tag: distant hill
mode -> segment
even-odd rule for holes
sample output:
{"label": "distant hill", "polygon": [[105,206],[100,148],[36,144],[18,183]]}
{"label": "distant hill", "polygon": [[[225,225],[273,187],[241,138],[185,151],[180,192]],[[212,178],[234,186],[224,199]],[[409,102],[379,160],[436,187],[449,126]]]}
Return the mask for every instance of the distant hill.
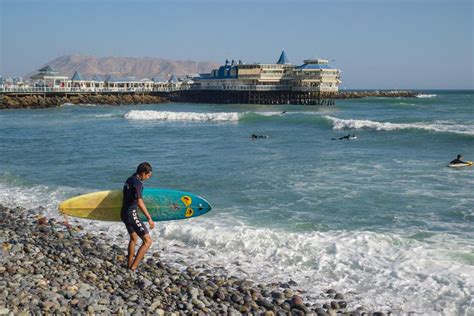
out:
{"label": "distant hill", "polygon": [[[210,72],[213,69],[217,68],[219,64],[209,61],[200,62],[189,60],[176,60],[146,57],[142,58],[126,57],[103,57],[99,58],[90,56],[76,55],[68,55],[59,57],[41,66],[37,67],[38,70],[44,66],[49,65],[60,74],[71,77],[76,70],[84,77],[91,77],[96,74],[100,75],[111,74],[117,77],[133,76],[140,79],[145,78],[152,78],[157,75],[168,77],[172,74],[179,76],[190,74]],[[37,70],[25,76],[29,77],[37,73]]]}

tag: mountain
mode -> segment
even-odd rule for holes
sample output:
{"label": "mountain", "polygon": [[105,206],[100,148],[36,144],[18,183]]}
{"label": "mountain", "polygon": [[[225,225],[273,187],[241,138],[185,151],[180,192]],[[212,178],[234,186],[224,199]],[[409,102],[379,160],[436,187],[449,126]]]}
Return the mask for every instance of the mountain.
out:
{"label": "mountain", "polygon": [[[180,76],[189,74],[204,73],[209,72],[213,69],[219,67],[219,64],[209,61],[200,62],[189,60],[176,60],[161,58],[156,58],[146,57],[142,58],[126,57],[101,57],[99,58],[91,56],[75,55],[68,55],[59,57],[37,68],[39,69],[47,65],[51,66],[53,70],[58,71],[60,75],[72,76],[76,70],[84,77],[89,78],[96,74],[100,75],[111,74],[116,77],[120,77],[133,76],[139,79],[146,78],[150,79],[158,75],[164,76],[166,78],[173,74]],[[36,71],[25,76],[29,77],[37,73]]]}

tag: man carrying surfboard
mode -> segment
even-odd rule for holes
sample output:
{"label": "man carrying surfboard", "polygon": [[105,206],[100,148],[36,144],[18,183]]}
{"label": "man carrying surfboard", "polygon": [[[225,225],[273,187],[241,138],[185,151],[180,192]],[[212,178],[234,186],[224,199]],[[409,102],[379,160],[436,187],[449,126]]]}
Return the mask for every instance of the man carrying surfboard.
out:
{"label": "man carrying surfboard", "polygon": [[[150,248],[152,241],[148,230],[138,216],[137,211],[139,207],[148,220],[150,229],[154,229],[154,223],[143,201],[143,181],[148,180],[152,175],[152,168],[150,164],[146,162],[142,162],[137,168],[136,173],[127,179],[123,188],[123,202],[121,212],[121,219],[124,223],[130,236],[130,239],[128,247],[128,268],[135,271],[146,252]],[[143,242],[136,255],[135,254],[135,246],[140,236]]]}

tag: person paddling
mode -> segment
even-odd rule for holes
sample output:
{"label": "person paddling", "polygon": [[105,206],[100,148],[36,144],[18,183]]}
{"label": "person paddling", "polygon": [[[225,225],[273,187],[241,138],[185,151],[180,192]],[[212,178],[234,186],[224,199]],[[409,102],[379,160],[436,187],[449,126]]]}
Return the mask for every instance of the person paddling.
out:
{"label": "person paddling", "polygon": [[450,163],[451,165],[456,164],[467,164],[469,163],[462,160],[463,156],[460,154],[458,154],[456,159],[452,160]]}
{"label": "person paddling", "polygon": [[[128,248],[128,268],[135,272],[140,262],[152,244],[152,241],[149,233],[143,222],[139,218],[137,213],[138,207],[148,220],[150,229],[153,229],[155,225],[149,213],[143,200],[143,181],[150,179],[152,175],[152,168],[150,164],[146,162],[142,162],[137,168],[136,173],[127,179],[123,187],[123,202],[121,212],[121,220],[125,225],[130,237]],[[143,242],[136,255],[135,254],[135,246],[140,236]]]}

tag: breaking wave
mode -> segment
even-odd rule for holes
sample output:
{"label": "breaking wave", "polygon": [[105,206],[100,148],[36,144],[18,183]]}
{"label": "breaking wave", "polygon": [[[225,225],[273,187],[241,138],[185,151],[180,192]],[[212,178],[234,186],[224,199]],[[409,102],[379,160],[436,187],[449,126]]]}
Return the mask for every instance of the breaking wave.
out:
{"label": "breaking wave", "polygon": [[125,118],[130,120],[149,121],[201,121],[224,122],[235,122],[239,120],[241,114],[236,112],[223,112],[209,113],[187,112],[158,111],[149,110],[143,111],[133,110],[125,114]]}
{"label": "breaking wave", "polygon": [[344,119],[328,116],[322,116],[326,119],[332,122],[333,128],[337,130],[346,129],[361,129],[365,128],[370,129],[374,129],[380,131],[389,131],[411,129],[415,129],[429,131],[453,133],[467,135],[474,135],[474,125],[469,125],[459,124],[447,121],[437,121],[430,123],[419,122],[415,123],[400,123],[382,122],[367,120]]}
{"label": "breaking wave", "polygon": [[418,98],[432,98],[438,96],[435,94],[419,94],[414,97]]}
{"label": "breaking wave", "polygon": [[206,121],[217,122],[236,122],[245,119],[252,120],[253,118],[260,119],[275,117],[280,117],[284,114],[274,111],[250,112],[210,112],[206,113],[196,112],[184,112],[162,111],[147,110],[143,111],[137,110],[132,110],[124,115],[125,118],[131,120],[156,121],[189,121],[202,122]]}

